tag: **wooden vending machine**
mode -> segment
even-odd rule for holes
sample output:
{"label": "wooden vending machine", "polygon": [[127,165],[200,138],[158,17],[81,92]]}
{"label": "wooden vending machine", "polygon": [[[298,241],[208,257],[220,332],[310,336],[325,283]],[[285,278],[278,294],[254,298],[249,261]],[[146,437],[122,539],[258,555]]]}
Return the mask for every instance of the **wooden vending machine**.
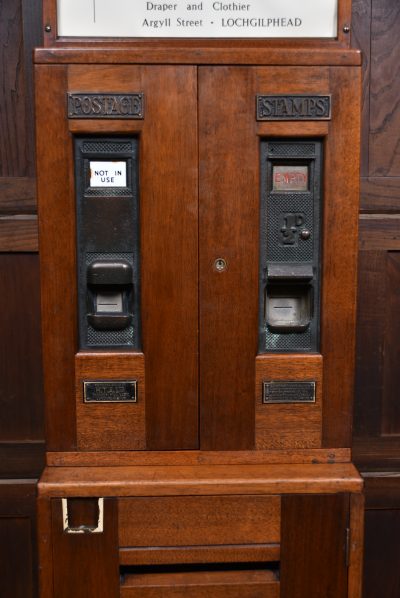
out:
{"label": "wooden vending machine", "polygon": [[138,597],[360,598],[363,519],[362,482],[350,459],[354,361],[360,107],[360,52],[350,48],[351,0],[281,0],[213,1],[164,3],[117,0],[43,0],[45,46],[35,51],[37,155],[47,436],[47,464],[38,488],[41,598]]}

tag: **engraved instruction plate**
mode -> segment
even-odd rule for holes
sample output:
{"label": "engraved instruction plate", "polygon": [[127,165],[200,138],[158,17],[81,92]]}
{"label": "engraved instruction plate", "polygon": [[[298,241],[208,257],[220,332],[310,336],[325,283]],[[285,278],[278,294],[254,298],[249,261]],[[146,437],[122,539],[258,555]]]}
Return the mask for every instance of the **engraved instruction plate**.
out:
{"label": "engraved instruction plate", "polygon": [[315,395],[316,383],[312,381],[301,382],[297,381],[263,381],[263,403],[315,403]]}
{"label": "engraved instruction plate", "polygon": [[87,118],[92,119],[96,118],[101,119],[143,119],[143,103],[144,93],[120,94],[110,93],[106,94],[94,93],[68,93],[68,118],[71,119]]}
{"label": "engraved instruction plate", "polygon": [[128,402],[137,403],[137,380],[131,380],[129,381],[84,381],[84,403],[124,403]]}
{"label": "engraved instruction plate", "polygon": [[331,95],[257,95],[256,99],[257,103],[257,121],[276,121],[289,120],[293,121],[300,120],[331,120]]}
{"label": "engraved instruction plate", "polygon": [[58,35],[65,37],[73,36],[86,37],[195,38],[335,38],[337,34],[338,0],[197,0],[193,1],[183,0],[167,1],[131,0],[57,0],[57,13]]}

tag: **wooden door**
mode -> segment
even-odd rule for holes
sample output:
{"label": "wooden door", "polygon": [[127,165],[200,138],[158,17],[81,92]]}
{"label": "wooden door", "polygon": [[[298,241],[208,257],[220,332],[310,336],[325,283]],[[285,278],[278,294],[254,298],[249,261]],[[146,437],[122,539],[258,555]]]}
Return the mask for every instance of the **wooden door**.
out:
{"label": "wooden door", "polygon": [[[359,69],[335,67],[218,67],[199,67],[199,199],[200,395],[200,448],[210,450],[320,448],[349,446],[354,355],[355,297],[357,209],[357,160],[345,160],[346,153],[358,154],[359,107],[358,102]],[[261,227],[260,222],[261,168],[261,142],[266,139],[320,140],[324,154],[321,213],[321,332],[317,350],[258,354],[259,266]],[[256,117],[256,95],[277,94],[332,94],[332,118],[327,121],[303,121],[259,122]],[[312,404],[289,403],[278,405],[264,405],[262,398],[262,380],[313,380],[316,384],[316,401]],[[333,221],[341,232],[340,237],[331,233]]]}
{"label": "wooden door", "polygon": [[[82,450],[193,449],[198,447],[198,298],[197,89],[196,68],[192,66],[154,66],[96,65],[48,66],[40,65],[36,67],[37,113],[38,183],[41,216],[42,302],[44,337],[45,388],[47,401],[47,439],[49,450]],[[133,351],[113,349],[79,350],[77,331],[76,205],[73,157],[74,140],[76,136],[97,141],[131,137],[139,141],[140,248],[142,336],[142,345]],[[142,120],[113,120],[69,119],[66,110],[66,92],[108,94],[110,90],[123,94],[139,92],[144,95],[144,116]],[[87,380],[117,381],[128,377],[137,379],[138,403],[86,404],[83,399],[83,382]]]}

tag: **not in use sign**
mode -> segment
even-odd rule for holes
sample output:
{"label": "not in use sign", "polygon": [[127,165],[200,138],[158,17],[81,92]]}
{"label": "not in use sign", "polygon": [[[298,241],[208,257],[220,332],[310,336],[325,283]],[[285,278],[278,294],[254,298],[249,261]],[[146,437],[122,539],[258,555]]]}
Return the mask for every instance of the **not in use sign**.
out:
{"label": "not in use sign", "polygon": [[192,2],[185,0],[165,1],[131,0],[58,0],[58,36],[101,37],[210,38],[333,38],[337,36],[337,18],[338,0],[203,0]]}
{"label": "not in use sign", "polygon": [[124,161],[90,161],[90,187],[127,187],[126,162]]}

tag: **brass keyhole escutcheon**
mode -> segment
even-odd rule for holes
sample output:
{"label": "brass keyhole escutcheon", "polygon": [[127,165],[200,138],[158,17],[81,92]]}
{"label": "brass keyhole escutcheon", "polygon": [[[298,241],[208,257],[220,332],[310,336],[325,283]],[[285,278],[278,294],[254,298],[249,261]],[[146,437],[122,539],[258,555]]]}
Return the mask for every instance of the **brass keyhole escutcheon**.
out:
{"label": "brass keyhole escutcheon", "polygon": [[217,272],[221,273],[225,271],[227,268],[227,263],[225,259],[221,258],[217,258],[214,263],[214,268]]}

